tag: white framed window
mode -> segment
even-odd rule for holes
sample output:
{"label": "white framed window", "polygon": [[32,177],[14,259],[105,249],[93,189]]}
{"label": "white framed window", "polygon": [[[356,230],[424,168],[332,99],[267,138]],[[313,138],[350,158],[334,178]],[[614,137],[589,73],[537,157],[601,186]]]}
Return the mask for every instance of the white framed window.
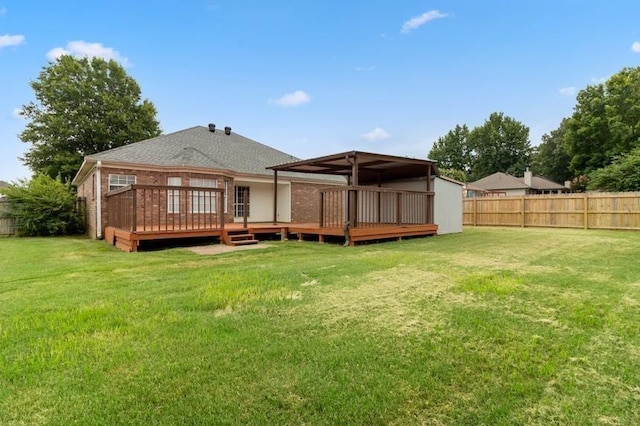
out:
{"label": "white framed window", "polygon": [[[167,213],[180,213],[180,190],[167,190]],[[167,177],[167,186],[181,186],[181,177]]]}
{"label": "white framed window", "polygon": [[109,191],[113,191],[136,183],[136,175],[113,174],[109,174]]}
{"label": "white framed window", "polygon": [[[190,191],[189,196],[191,203],[191,213],[215,213],[217,208],[217,193],[209,191]],[[190,178],[190,187],[217,188],[218,183],[216,179]]]}
{"label": "white framed window", "polygon": [[244,217],[245,212],[244,210],[245,198],[246,196],[247,209],[246,214],[248,218],[250,215],[250,186],[234,186],[234,217]]}

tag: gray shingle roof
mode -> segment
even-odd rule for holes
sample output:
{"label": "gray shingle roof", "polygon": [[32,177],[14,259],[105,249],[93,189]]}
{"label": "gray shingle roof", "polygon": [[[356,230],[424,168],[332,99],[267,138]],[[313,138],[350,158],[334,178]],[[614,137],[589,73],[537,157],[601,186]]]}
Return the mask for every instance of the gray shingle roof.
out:
{"label": "gray shingle roof", "polygon": [[469,184],[491,191],[518,189],[553,190],[560,190],[567,189],[562,185],[558,184],[545,178],[538,176],[532,176],[532,185],[528,186],[524,181],[524,177],[517,177],[501,172],[497,172]]}
{"label": "gray shingle roof", "polygon": [[[273,176],[273,171],[266,169],[267,167],[299,160],[298,158],[250,139],[233,132],[228,136],[222,128],[212,132],[206,127],[198,126],[191,128],[160,136],[87,156],[87,160],[124,163],[146,165],[188,167],[230,170],[236,173],[269,176]],[[344,182],[343,178],[328,176],[315,176],[296,173],[282,173],[283,176],[320,179],[326,181]]]}
{"label": "gray shingle roof", "polygon": [[519,189],[525,189],[529,188],[524,182],[513,176],[502,172],[497,172],[491,175],[490,175],[471,183],[472,185],[491,191],[496,190]]}

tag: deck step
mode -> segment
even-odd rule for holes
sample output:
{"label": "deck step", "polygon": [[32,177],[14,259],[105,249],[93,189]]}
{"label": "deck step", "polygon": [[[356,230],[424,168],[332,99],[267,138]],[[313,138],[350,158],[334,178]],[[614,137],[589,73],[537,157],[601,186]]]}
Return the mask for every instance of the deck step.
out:
{"label": "deck step", "polygon": [[257,244],[259,240],[255,239],[255,234],[249,233],[247,229],[236,229],[227,231],[223,238],[223,242],[227,245],[235,246],[240,245],[244,245]]}

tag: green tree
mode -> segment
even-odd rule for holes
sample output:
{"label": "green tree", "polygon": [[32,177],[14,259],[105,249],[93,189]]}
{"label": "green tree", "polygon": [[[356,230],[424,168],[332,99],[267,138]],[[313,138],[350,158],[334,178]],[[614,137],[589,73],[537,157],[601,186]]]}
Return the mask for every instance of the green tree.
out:
{"label": "green tree", "polygon": [[84,228],[83,212],[77,210],[76,194],[69,183],[63,183],[60,178],[54,179],[42,174],[37,174],[30,180],[21,180],[7,187],[0,190],[8,198],[10,209],[6,215],[15,219],[17,234],[23,236],[43,236],[82,233]]}
{"label": "green tree", "polygon": [[583,175],[602,167],[608,164],[613,154],[611,147],[611,138],[605,112],[606,101],[604,84],[590,86],[579,92],[573,114],[566,124],[566,132],[564,138],[566,149],[571,157],[570,166],[575,175]]}
{"label": "green tree", "polygon": [[636,148],[628,154],[618,157],[609,165],[591,173],[589,182],[587,188],[591,190],[612,191],[640,191],[640,148]]}
{"label": "green tree", "polygon": [[471,154],[468,141],[469,133],[469,128],[465,125],[457,125],[454,129],[450,131],[444,136],[439,138],[434,144],[428,155],[429,158],[438,162],[439,167],[445,169],[461,171],[465,176],[464,180],[465,182],[471,167]]}
{"label": "green tree", "polygon": [[471,180],[476,180],[496,172],[503,172],[516,175],[521,174],[529,164],[532,150],[529,139],[529,128],[518,121],[501,113],[493,112],[483,125],[475,128],[471,131],[468,138],[469,146],[473,156],[470,174]]}
{"label": "green tree", "polygon": [[531,162],[533,173],[543,176],[555,182],[562,183],[567,180],[571,180],[574,176],[570,168],[571,157],[566,150],[564,143],[564,136],[567,130],[567,119],[563,119],[559,127],[548,134],[543,134],[541,144],[534,149]]}
{"label": "green tree", "polygon": [[75,58],[71,56],[63,56],[42,69],[38,78],[30,83],[35,93],[36,101],[22,106],[23,115],[30,121],[20,135],[21,141],[32,144],[22,160],[32,171],[53,177],[60,176],[65,180],[70,180],[78,170],[85,156],[159,135],[160,129],[154,105],[148,100],[142,100],[139,86],[135,80],[126,73],[123,67],[113,60],[107,61],[100,58]]}
{"label": "green tree", "polygon": [[461,170],[459,170],[448,168],[443,168],[439,167],[438,170],[440,175],[446,177],[456,180],[460,182],[466,182],[467,180],[467,176],[465,172]]}
{"label": "green tree", "polygon": [[634,68],[625,68],[608,79],[604,84],[600,84],[588,86],[577,95],[577,102],[573,114],[567,124],[567,131],[564,138],[567,150],[572,157],[570,166],[575,175],[588,174],[609,164],[615,159],[629,152],[640,145],[640,67]]}

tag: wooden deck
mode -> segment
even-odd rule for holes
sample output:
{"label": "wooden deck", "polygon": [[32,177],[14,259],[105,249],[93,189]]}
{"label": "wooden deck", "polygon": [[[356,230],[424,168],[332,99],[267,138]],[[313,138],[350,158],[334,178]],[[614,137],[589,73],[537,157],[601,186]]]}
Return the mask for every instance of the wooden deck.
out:
{"label": "wooden deck", "polygon": [[[316,239],[320,242],[329,241],[339,241],[350,246],[362,241],[397,239],[408,237],[436,235],[438,226],[432,223],[433,191],[408,191],[385,188],[350,186],[322,189],[320,197],[319,221],[315,223],[247,223],[246,216],[242,223],[226,223],[224,190],[220,188],[186,187],[153,185],[131,185],[107,194],[107,224],[104,234],[106,241],[128,252],[137,251],[142,241],[200,238],[216,238],[222,243],[230,245],[255,244],[258,236],[279,237],[284,240],[295,234],[299,240]],[[249,211],[246,205],[244,211]]]}
{"label": "wooden deck", "polygon": [[334,227],[330,228],[320,227],[316,224],[266,223],[249,223],[245,229],[241,223],[225,224],[224,229],[158,230],[151,231],[140,229],[135,232],[127,231],[108,226],[105,231],[105,241],[127,252],[137,251],[142,241],[200,238],[216,238],[222,243],[228,240],[228,234],[244,230],[253,235],[258,239],[268,237],[280,237],[281,241],[295,238],[300,241],[313,240],[320,242],[333,241],[342,242],[346,245],[353,246],[359,242],[394,239],[399,240],[406,237],[431,236],[437,234],[437,225],[431,224],[394,226],[396,225],[349,229],[346,235],[344,229]]}

